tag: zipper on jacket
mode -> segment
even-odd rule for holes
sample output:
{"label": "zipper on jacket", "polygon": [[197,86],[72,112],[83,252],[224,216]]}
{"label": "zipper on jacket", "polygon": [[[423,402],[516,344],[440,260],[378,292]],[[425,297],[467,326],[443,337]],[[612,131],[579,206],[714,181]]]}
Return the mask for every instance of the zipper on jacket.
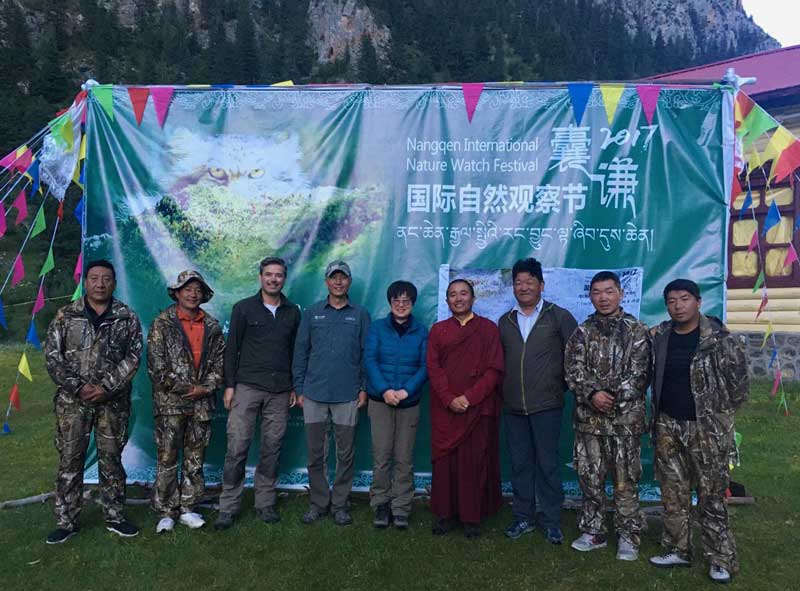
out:
{"label": "zipper on jacket", "polygon": [[[522,337],[520,327],[516,319],[516,313],[509,315],[509,319],[516,328],[516,330],[523,342],[523,346],[520,361],[520,373],[521,395],[521,401],[524,415],[527,415],[527,408],[525,399],[524,374],[524,364],[527,339]],[[534,330],[532,326],[531,331]]]}

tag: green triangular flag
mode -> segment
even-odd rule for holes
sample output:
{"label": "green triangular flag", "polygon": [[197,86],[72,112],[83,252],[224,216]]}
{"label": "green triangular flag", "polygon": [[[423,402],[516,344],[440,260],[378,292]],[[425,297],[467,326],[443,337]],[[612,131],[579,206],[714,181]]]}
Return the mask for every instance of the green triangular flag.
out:
{"label": "green triangular flag", "polygon": [[743,122],[737,133],[742,137],[743,145],[743,150],[747,150],[754,141],[764,133],[778,126],[777,121],[770,116],[764,109],[757,105],[755,105]]}
{"label": "green triangular flag", "polygon": [[756,293],[761,286],[763,285],[765,278],[764,270],[762,269],[759,275],[753,288],[752,293]]}
{"label": "green triangular flag", "polygon": [[39,274],[39,278],[43,276],[54,268],[54,260],[52,246],[49,250],[46,260]]}
{"label": "green triangular flag", "polygon": [[79,299],[83,294],[82,282],[79,282],[72,296],[71,301],[73,302]]}
{"label": "green triangular flag", "polygon": [[48,123],[52,134],[58,141],[63,141],[67,152],[72,152],[74,145],[73,123],[69,113],[65,113]]}
{"label": "green triangular flag", "polygon": [[92,94],[111,120],[114,120],[113,101],[113,85],[99,85],[91,88],[91,92]]}
{"label": "green triangular flag", "polygon": [[38,212],[34,221],[33,228],[31,232],[31,237],[35,237],[46,229],[46,225],[43,208],[40,208]]}

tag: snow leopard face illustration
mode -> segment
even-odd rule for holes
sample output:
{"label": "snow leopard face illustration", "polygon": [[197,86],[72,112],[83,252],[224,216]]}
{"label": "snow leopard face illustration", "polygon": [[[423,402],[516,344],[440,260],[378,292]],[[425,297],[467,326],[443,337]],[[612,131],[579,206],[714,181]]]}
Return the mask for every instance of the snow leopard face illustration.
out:
{"label": "snow leopard face illustration", "polygon": [[222,188],[228,193],[249,201],[275,200],[309,191],[310,183],[302,167],[302,151],[298,137],[285,131],[269,136],[237,134],[210,136],[196,134],[186,129],[178,129],[167,143],[172,166],[167,181],[168,191],[182,208],[187,207],[194,189],[203,187],[212,189],[216,187]]}

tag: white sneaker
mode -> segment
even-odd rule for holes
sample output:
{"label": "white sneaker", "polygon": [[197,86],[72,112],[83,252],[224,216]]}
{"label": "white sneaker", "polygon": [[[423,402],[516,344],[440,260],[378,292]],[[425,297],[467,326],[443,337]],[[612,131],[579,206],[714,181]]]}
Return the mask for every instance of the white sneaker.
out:
{"label": "white sneaker", "polygon": [[713,582],[726,584],[731,582],[731,578],[730,574],[728,570],[722,567],[715,565],[710,566],[709,576]]}
{"label": "white sneaker", "polygon": [[156,527],[156,533],[158,534],[171,531],[173,530],[175,524],[174,520],[170,517],[163,517],[158,523]]}
{"label": "white sneaker", "polygon": [[618,543],[618,549],[616,557],[618,560],[629,561],[636,561],[638,558],[638,548],[630,541],[626,538],[621,536]]}
{"label": "white sneaker", "polygon": [[585,533],[571,543],[571,547],[576,550],[583,552],[590,551],[606,547],[607,545],[606,537],[602,535],[597,535]]}
{"label": "white sneaker", "polygon": [[650,557],[649,562],[653,565],[661,568],[682,567],[687,567],[691,566],[691,562],[682,557],[681,555],[676,552],[669,552],[661,555]]}
{"label": "white sneaker", "polygon": [[192,512],[188,512],[186,513],[182,513],[179,519],[180,523],[192,529],[197,529],[202,527],[206,524],[203,518],[200,514]]}

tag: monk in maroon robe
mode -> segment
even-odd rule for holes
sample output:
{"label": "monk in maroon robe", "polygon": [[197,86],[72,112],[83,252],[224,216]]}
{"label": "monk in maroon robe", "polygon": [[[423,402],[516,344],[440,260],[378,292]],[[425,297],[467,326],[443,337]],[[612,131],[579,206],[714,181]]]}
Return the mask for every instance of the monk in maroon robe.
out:
{"label": "monk in maroon robe", "polygon": [[498,329],[494,323],[471,312],[475,297],[472,285],[464,280],[454,280],[447,288],[447,303],[454,316],[433,325],[429,335],[427,354],[427,366],[430,385],[432,464],[431,508],[436,520],[433,529],[435,535],[447,533],[454,521],[462,522],[467,538],[480,537],[480,523],[483,518],[497,513],[502,503],[500,480],[498,424],[502,400],[500,388],[504,370],[503,352]]}

